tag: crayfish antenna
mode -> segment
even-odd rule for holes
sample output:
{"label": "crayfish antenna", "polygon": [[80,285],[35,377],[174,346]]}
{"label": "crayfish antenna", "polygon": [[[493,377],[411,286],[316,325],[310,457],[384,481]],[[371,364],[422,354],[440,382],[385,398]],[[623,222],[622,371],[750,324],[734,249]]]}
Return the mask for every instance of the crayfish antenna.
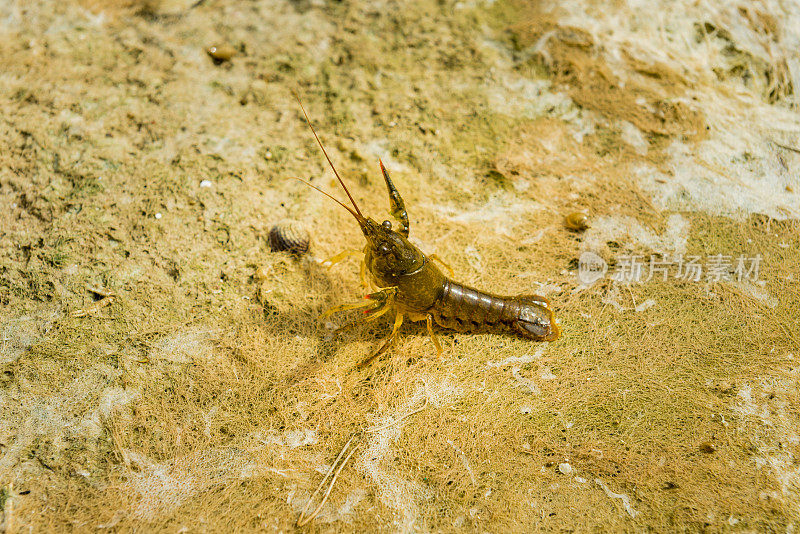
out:
{"label": "crayfish antenna", "polygon": [[358,220],[359,216],[353,210],[337,199],[331,195],[321,189],[302,179],[297,177],[293,177],[297,180],[312,188],[326,196],[337,203],[349,212]]}
{"label": "crayfish antenna", "polygon": [[344,189],[354,208],[356,213],[354,215],[359,222],[363,221],[364,218],[348,189],[335,167],[326,150],[320,140],[300,99],[296,92],[292,90],[292,94],[298,102],[304,115],[305,119],[313,134],[317,142],[339,182]]}

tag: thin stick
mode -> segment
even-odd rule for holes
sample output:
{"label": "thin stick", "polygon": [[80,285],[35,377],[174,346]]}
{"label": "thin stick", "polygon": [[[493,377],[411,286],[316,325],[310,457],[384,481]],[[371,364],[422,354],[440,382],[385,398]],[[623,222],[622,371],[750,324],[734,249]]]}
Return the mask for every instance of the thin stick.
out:
{"label": "thin stick", "polygon": [[341,471],[354,453],[358,446],[355,446],[340,465],[332,479],[319,505],[309,517],[302,521],[298,520],[298,526],[301,527],[309,522],[317,516],[325,504]]}
{"label": "thin stick", "polygon": [[116,297],[114,294],[104,297],[100,300],[84,308],[71,312],[70,315],[72,317],[78,318],[96,314],[101,309],[109,305],[114,302]]}
{"label": "thin stick", "polygon": [[356,436],[352,436],[342,449],[332,465],[328,472],[325,476],[320,483],[318,487],[315,491],[311,496],[306,506],[301,513],[301,517],[305,512],[310,505],[314,498],[321,488],[327,479],[333,472],[337,464],[348,448]]}
{"label": "thin stick", "polygon": [[[327,501],[332,490],[339,475],[360,444],[360,440],[355,444],[341,463],[339,461],[348,449],[353,441],[360,434],[355,434],[344,446],[329,470],[318,486],[312,494],[302,511],[296,525],[301,528],[317,517]],[[418,409],[404,415],[392,422],[377,428],[369,429],[365,430],[366,433],[374,433],[398,424],[405,419],[427,408],[428,404],[427,397],[423,406]],[[333,476],[319,504],[310,515],[304,516],[316,496],[320,491],[333,472]]]}
{"label": "thin stick", "polygon": [[[346,443],[329,470],[318,486],[301,512],[297,522],[297,526],[301,527],[307,524],[317,516],[326,502],[336,480],[339,474],[356,449],[358,444],[352,449],[343,462],[339,466],[336,470],[337,464],[358,434],[356,434]],[[317,507],[309,516],[305,517],[305,514],[316,496],[319,493],[326,481],[334,471],[335,468],[336,471],[331,480],[330,484],[321,501]]]}
{"label": "thin stick", "polygon": [[791,146],[785,145],[775,141],[772,141],[775,145],[779,147],[796,153],[800,153],[800,149]]}
{"label": "thin stick", "polygon": [[114,296],[114,293],[108,290],[88,285],[87,284],[86,289],[91,292],[101,296],[102,297],[107,297]]}
{"label": "thin stick", "polygon": [[364,431],[368,433],[372,433],[379,432],[397,424],[409,417],[426,409],[428,405],[428,400],[426,396],[424,405],[418,409],[410,412],[402,416],[396,420],[392,422],[388,423],[377,428],[371,428]]}

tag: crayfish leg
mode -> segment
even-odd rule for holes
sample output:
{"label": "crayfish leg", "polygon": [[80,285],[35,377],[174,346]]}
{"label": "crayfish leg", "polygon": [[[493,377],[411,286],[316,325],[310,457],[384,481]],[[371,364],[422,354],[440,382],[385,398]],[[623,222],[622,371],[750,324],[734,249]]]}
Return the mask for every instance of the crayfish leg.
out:
{"label": "crayfish leg", "polygon": [[350,257],[361,256],[361,260],[359,274],[362,287],[366,288],[370,286],[367,277],[367,270],[366,261],[363,250],[353,249],[347,249],[323,261],[322,264],[323,265],[330,269],[337,264]]}
{"label": "crayfish leg", "polygon": [[387,313],[391,309],[391,305],[385,305],[377,304],[374,308],[365,310],[364,312],[368,316],[364,319],[356,319],[342,326],[337,328],[332,332],[332,336],[335,336],[359,324],[365,324],[375,320]]}
{"label": "crayfish leg", "polygon": [[399,310],[396,314],[393,328],[391,334],[382,346],[373,354],[358,364],[358,368],[362,368],[366,366],[374,360],[386,352],[396,338],[399,329],[403,322],[404,316]]}
{"label": "crayfish leg", "polygon": [[366,302],[362,302],[350,304],[345,304],[337,306],[330,308],[324,312],[320,315],[319,320],[322,321],[334,314],[346,311],[363,308],[373,307],[376,309],[380,307],[380,303],[376,303],[368,301]]}
{"label": "crayfish leg", "polygon": [[347,249],[323,261],[322,264],[330,269],[332,267],[350,257],[358,256],[363,255],[363,251],[358,249]]}
{"label": "crayfish leg", "polygon": [[367,268],[366,257],[364,256],[361,261],[359,273],[361,283],[362,287],[366,288],[370,286],[367,277]]}
{"label": "crayfish leg", "polygon": [[433,317],[431,314],[427,314],[426,318],[427,330],[435,347],[437,351],[437,358],[441,359],[443,351],[437,336],[436,335],[433,330],[432,323],[433,325]]}
{"label": "crayfish leg", "polygon": [[363,322],[369,322],[387,313],[394,306],[394,299],[397,291],[397,287],[390,287],[367,295],[365,301],[356,303],[339,305],[331,308],[321,314],[319,320],[322,321],[334,314],[341,312],[365,308],[364,313],[370,315],[367,319],[363,320],[359,319],[345,325],[335,330],[334,334]]}

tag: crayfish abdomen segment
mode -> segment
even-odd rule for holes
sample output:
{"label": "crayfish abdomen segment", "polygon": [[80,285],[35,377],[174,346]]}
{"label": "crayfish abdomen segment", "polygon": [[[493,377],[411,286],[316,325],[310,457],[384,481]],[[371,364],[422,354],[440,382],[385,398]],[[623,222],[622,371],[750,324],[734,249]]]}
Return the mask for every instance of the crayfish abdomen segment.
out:
{"label": "crayfish abdomen segment", "polygon": [[538,341],[555,341],[561,334],[547,300],[538,296],[526,296],[506,297],[489,294],[457,283],[450,280],[446,280],[440,297],[430,311],[441,326],[458,330],[480,329],[489,330],[506,330],[510,329],[526,338]]}

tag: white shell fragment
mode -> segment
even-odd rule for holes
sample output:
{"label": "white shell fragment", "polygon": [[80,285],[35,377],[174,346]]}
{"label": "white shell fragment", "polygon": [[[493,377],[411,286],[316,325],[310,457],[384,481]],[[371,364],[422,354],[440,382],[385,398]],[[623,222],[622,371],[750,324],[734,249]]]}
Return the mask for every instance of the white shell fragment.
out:
{"label": "white shell fragment", "polygon": [[270,230],[268,238],[270,247],[273,252],[284,251],[299,255],[306,253],[309,249],[310,241],[310,236],[308,232],[300,222],[292,220],[283,220],[274,225]]}

